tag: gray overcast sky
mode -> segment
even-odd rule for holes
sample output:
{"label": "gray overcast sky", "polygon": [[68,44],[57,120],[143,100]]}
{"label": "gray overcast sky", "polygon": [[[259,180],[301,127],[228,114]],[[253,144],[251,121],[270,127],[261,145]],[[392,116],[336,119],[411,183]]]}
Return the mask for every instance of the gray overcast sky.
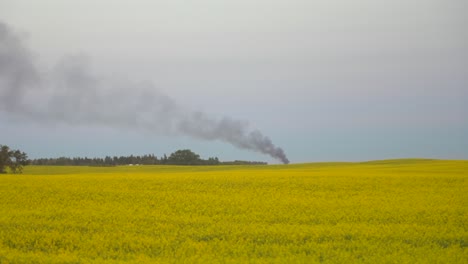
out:
{"label": "gray overcast sky", "polygon": [[[464,0],[356,0],[352,1],[338,0],[309,1],[303,0],[168,0],[164,1],[122,0],[0,0],[0,19],[21,35],[25,44],[32,52],[36,63],[44,70],[52,68],[65,56],[83,53],[91,62],[93,72],[108,79],[122,78],[137,81],[150,81],[160,90],[185,107],[202,111],[216,118],[225,116],[248,121],[252,128],[258,128],[278,146],[283,148],[292,162],[335,160],[362,160],[403,157],[423,157],[468,159],[468,2]],[[0,112],[0,143],[25,150],[31,157],[54,156],[93,156],[154,153],[160,155],[181,148],[190,148],[205,157],[211,155],[225,159],[250,159],[276,162],[267,156],[245,150],[239,150],[224,142],[199,140],[184,136],[171,136],[134,129],[84,124],[46,123],[26,121],[7,112]]]}

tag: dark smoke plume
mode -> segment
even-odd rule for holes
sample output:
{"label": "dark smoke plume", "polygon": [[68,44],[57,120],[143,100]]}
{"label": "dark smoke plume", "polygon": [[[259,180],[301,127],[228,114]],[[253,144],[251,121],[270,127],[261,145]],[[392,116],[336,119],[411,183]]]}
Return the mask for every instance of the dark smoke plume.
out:
{"label": "dark smoke plume", "polygon": [[250,130],[246,122],[229,118],[215,119],[203,113],[190,111],[180,106],[171,98],[158,91],[152,84],[147,82],[137,83],[126,81],[107,80],[98,76],[92,72],[89,62],[85,56],[75,56],[67,57],[60,61],[54,69],[42,73],[35,65],[31,53],[18,36],[11,30],[7,24],[0,22],[0,110],[20,117],[43,122],[56,122],[76,124],[93,124],[142,129],[152,132],[172,134],[181,134],[204,140],[218,140],[230,143],[236,147],[256,151],[270,156],[286,164],[290,163],[283,150],[275,146],[270,139],[257,130]]}

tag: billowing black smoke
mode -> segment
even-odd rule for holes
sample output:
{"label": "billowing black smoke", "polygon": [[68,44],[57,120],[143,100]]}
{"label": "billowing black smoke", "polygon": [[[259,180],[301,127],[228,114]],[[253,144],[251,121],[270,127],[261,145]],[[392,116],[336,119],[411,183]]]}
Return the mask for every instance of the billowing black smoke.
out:
{"label": "billowing black smoke", "polygon": [[7,24],[0,22],[0,111],[7,112],[16,116],[43,122],[59,122],[77,124],[103,124],[115,127],[134,127],[152,132],[172,134],[184,134],[195,138],[207,140],[220,140],[231,144],[236,147],[264,153],[286,164],[290,163],[283,150],[275,146],[270,139],[257,130],[251,130],[246,122],[229,118],[215,119],[203,113],[190,111],[181,107],[171,98],[158,91],[152,84],[147,82],[137,83],[126,81],[106,80],[93,73],[86,57],[82,56],[73,56],[65,58],[57,64],[55,68],[46,72],[41,72],[35,65],[30,52],[17,35],[11,30]]}

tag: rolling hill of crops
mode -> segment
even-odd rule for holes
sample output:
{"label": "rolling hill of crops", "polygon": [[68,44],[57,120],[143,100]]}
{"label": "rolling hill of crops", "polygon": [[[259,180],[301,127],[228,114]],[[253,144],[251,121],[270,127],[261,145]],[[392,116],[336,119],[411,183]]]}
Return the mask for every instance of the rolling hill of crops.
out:
{"label": "rolling hill of crops", "polygon": [[181,263],[350,263],[467,263],[468,256],[468,161],[412,160],[379,161],[356,163],[323,163],[259,166],[186,166],[59,167],[33,166],[26,167],[23,175],[0,175],[0,263]]}

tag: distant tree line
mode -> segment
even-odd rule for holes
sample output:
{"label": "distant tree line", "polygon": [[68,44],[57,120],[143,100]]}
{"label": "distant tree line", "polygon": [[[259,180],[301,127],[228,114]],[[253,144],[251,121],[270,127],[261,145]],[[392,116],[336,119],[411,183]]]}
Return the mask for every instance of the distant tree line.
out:
{"label": "distant tree line", "polygon": [[35,165],[68,166],[110,166],[133,165],[266,165],[266,162],[236,161],[221,162],[217,157],[211,157],[207,159],[203,159],[197,154],[187,149],[182,150],[178,150],[171,154],[167,157],[165,154],[159,158],[153,154],[138,156],[131,155],[129,156],[107,156],[104,158],[97,158],[77,157],[71,158],[67,157],[53,158],[42,158],[30,160],[30,164]]}
{"label": "distant tree line", "polygon": [[6,173],[8,168],[12,173],[21,173],[24,166],[28,164],[28,161],[27,154],[18,150],[10,149],[8,146],[4,145],[0,145],[0,172],[1,174]]}
{"label": "distant tree line", "polygon": [[73,157],[73,158],[68,157],[50,158],[44,158],[32,159],[29,164],[33,165],[70,166],[109,166],[126,165],[133,164],[150,165],[161,164],[161,160],[158,160],[156,156],[149,154],[151,155],[137,156],[115,156],[113,157],[107,156],[103,158]]}
{"label": "distant tree line", "polygon": [[0,173],[7,173],[8,170],[13,173],[21,173],[24,166],[31,164],[32,165],[67,166],[104,166],[139,165],[266,165],[266,162],[246,161],[240,161],[240,160],[221,162],[217,157],[211,157],[207,159],[203,159],[197,154],[188,149],[178,150],[173,153],[168,157],[165,154],[158,159],[154,154],[150,154],[141,156],[136,156],[132,155],[128,156],[107,156],[104,158],[97,158],[77,157],[71,158],[67,157],[51,158],[41,158],[29,160],[26,153],[19,150],[10,149],[7,145],[0,145]]}

